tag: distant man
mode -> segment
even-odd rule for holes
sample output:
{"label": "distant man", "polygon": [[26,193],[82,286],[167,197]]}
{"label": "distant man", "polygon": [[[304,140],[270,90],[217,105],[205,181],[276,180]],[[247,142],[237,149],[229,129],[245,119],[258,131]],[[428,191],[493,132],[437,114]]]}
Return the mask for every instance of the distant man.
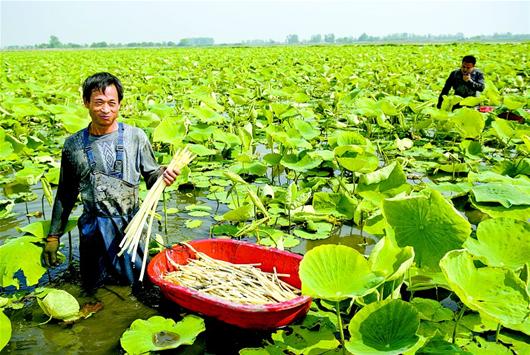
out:
{"label": "distant man", "polygon": [[443,100],[443,96],[448,94],[451,88],[454,90],[454,94],[465,98],[471,96],[478,96],[478,92],[482,92],[485,88],[483,72],[475,68],[476,60],[475,56],[468,55],[462,58],[461,68],[451,72],[442,90],[438,100],[437,108],[441,108]]}

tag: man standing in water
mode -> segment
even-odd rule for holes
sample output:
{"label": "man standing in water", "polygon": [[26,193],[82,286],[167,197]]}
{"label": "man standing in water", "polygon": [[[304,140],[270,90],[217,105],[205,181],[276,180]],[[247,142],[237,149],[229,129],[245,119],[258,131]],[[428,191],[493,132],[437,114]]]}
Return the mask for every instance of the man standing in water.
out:
{"label": "man standing in water", "polygon": [[122,85],[118,78],[111,74],[104,72],[87,77],[83,85],[83,100],[91,118],[89,126],[66,139],[62,152],[60,179],[52,213],[51,225],[44,249],[44,261],[47,266],[54,266],[58,264],[57,253],[60,237],[64,232],[69,216],[80,193],[83,205],[83,212],[78,221],[80,237],[80,269],[83,287],[88,291],[93,291],[107,281],[132,284],[138,277],[141,266],[142,255],[136,256],[136,265],[131,264],[131,257],[126,254],[118,258],[119,245],[124,235],[123,231],[138,209],[138,186],[142,175],[149,189],[162,174],[166,184],[171,186],[179,172],[159,167],[155,160],[153,151],[146,135],[142,130],[117,121],[123,93]]}
{"label": "man standing in water", "polygon": [[[448,94],[451,88],[453,88],[455,94],[464,98],[471,96],[477,96],[478,92],[482,92],[485,88],[483,72],[475,68],[476,58],[471,55],[467,55],[462,60],[461,68],[452,71],[446,81],[438,100],[437,107],[439,109],[441,108],[443,100],[443,96]],[[458,106],[454,108],[460,107]]]}

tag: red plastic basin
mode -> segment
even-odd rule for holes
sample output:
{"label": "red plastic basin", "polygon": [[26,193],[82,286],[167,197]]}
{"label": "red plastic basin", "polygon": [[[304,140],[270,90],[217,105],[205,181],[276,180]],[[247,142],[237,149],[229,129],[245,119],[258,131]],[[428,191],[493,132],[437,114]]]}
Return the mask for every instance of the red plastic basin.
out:
{"label": "red plastic basin", "polygon": [[[289,301],[264,305],[244,305],[224,300],[220,298],[207,295],[186,287],[176,285],[161,278],[165,273],[175,271],[175,267],[168,261],[167,255],[178,264],[187,264],[189,258],[194,258],[194,253],[188,247],[181,245],[175,245],[172,249],[168,249],[156,255],[149,264],[147,271],[152,282],[159,286],[164,296],[168,299],[189,310],[218,319],[222,321],[242,328],[257,329],[271,329],[284,326],[307,314],[311,303],[311,298],[306,296],[299,296]],[[301,282],[298,275],[299,264],[302,259],[300,255],[272,248],[268,248],[251,243],[225,239],[210,239],[206,240],[197,240],[189,242],[196,250],[216,259],[227,261],[236,264],[260,263],[259,268],[266,272],[272,272],[275,266],[277,273],[289,274],[289,277],[281,277],[282,280],[297,288],[301,288]]]}

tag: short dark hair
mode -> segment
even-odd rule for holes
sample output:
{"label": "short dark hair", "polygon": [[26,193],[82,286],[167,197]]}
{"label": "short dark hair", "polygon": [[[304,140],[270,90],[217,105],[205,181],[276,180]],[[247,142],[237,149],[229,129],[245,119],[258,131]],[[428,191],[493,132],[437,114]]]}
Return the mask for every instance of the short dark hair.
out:
{"label": "short dark hair", "polygon": [[112,85],[116,87],[119,102],[121,102],[123,95],[123,88],[121,83],[119,79],[115,76],[107,72],[100,72],[95,74],[94,74],[86,79],[83,84],[83,98],[84,102],[90,102],[91,95],[94,90],[105,92],[106,88]]}
{"label": "short dark hair", "polygon": [[474,66],[476,63],[476,58],[474,56],[470,55],[467,55],[463,57],[462,62],[469,63],[473,64]]}

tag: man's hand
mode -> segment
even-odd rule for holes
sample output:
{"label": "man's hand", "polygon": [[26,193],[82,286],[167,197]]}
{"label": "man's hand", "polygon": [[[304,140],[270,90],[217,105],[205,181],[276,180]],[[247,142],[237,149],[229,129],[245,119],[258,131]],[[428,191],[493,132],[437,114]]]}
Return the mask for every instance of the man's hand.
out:
{"label": "man's hand", "polygon": [[467,81],[471,80],[470,75],[471,74],[467,73],[463,75],[463,80],[467,82]]}
{"label": "man's hand", "polygon": [[180,171],[177,169],[172,169],[174,170],[168,169],[166,168],[164,172],[163,173],[163,179],[166,185],[169,186],[173,184],[178,175],[180,175]]}
{"label": "man's hand", "polygon": [[57,254],[59,246],[59,237],[57,236],[51,235],[47,237],[45,245],[43,255],[44,253],[44,262],[46,266],[50,267],[57,266],[59,263],[57,256]]}

